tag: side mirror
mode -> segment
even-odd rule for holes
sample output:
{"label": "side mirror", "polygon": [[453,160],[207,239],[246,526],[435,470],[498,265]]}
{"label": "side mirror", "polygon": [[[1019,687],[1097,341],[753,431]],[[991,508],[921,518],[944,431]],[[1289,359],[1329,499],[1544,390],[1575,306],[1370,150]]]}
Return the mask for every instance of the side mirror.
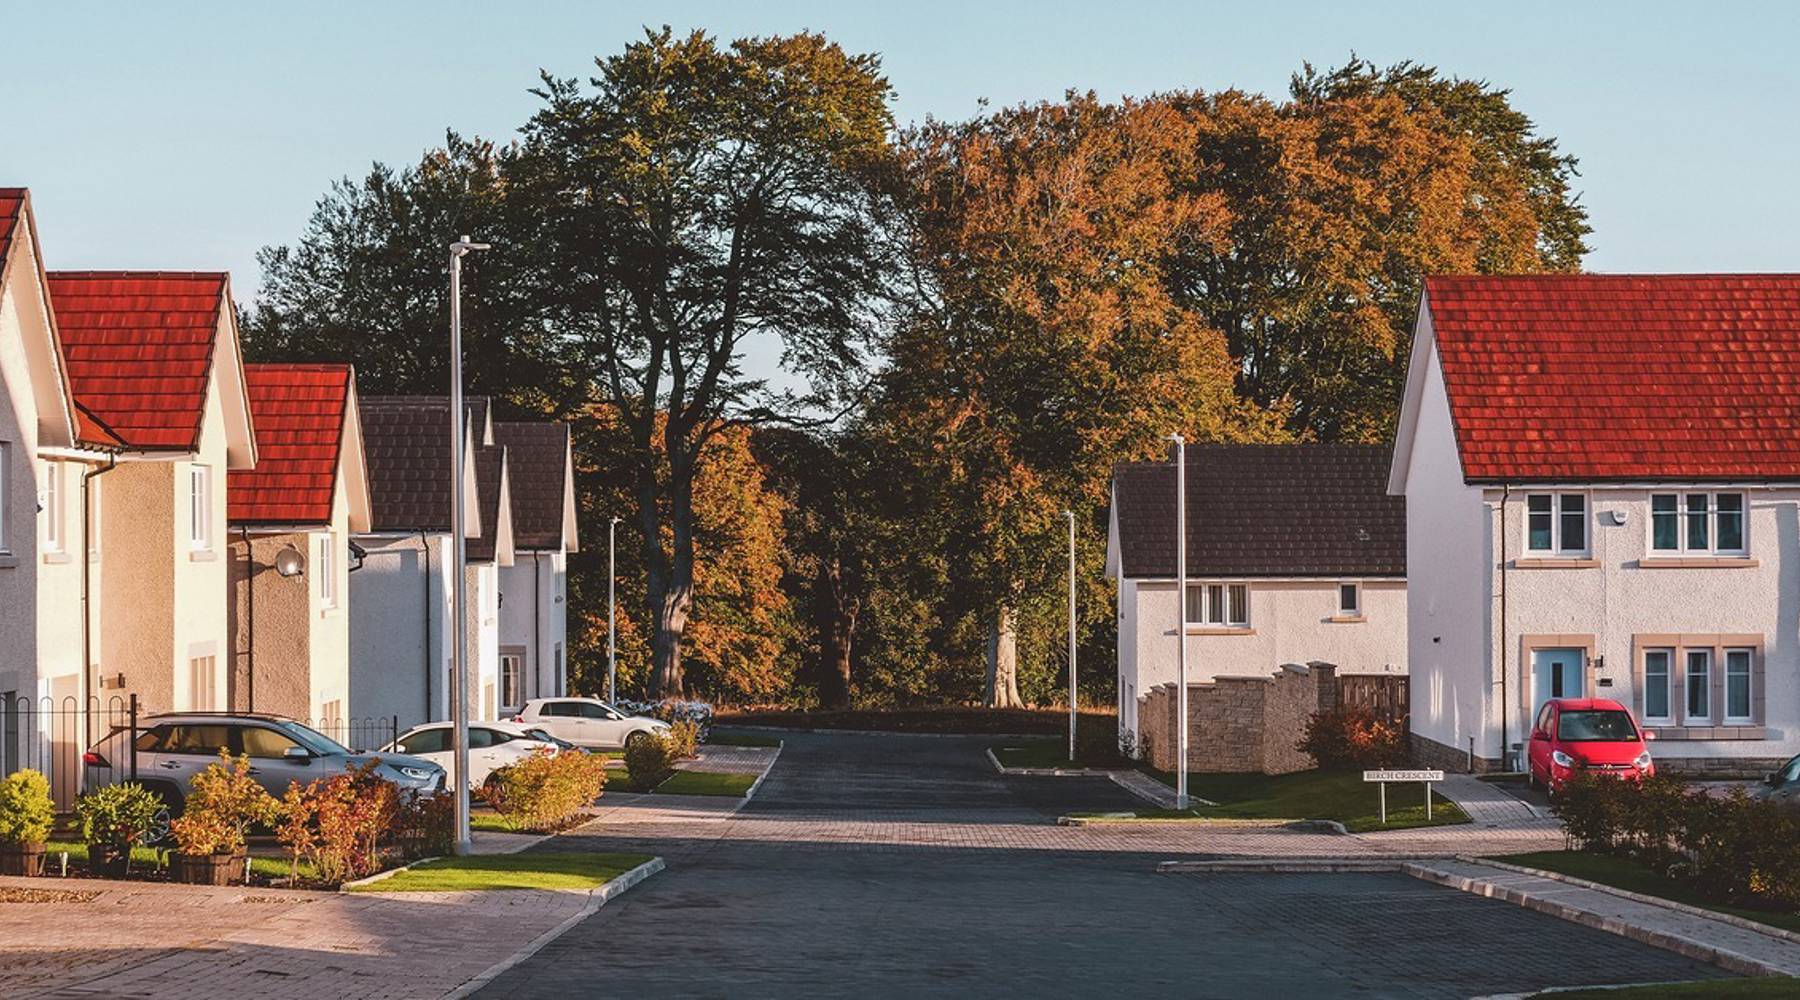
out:
{"label": "side mirror", "polygon": [[1657,734],[1653,731],[1645,730],[1641,732],[1645,742],[1653,741],[1657,739]]}
{"label": "side mirror", "polygon": [[282,756],[284,760],[297,763],[309,763],[313,756],[306,748],[295,745],[285,749]]}
{"label": "side mirror", "polygon": [[1764,780],[1764,784],[1773,787],[1779,783],[1780,776],[1780,772],[1776,771],[1767,774]]}

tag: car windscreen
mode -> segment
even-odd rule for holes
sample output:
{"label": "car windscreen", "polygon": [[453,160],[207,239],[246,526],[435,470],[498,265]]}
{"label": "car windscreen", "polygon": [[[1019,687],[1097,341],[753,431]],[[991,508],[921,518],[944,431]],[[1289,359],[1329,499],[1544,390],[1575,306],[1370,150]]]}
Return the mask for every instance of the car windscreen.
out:
{"label": "car windscreen", "polygon": [[282,731],[316,755],[348,755],[354,753],[350,749],[311,728],[296,722],[287,721],[276,724]]}
{"label": "car windscreen", "polygon": [[1621,710],[1585,710],[1569,711],[1565,710],[1559,716],[1557,737],[1560,741],[1573,742],[1603,741],[1607,742],[1634,741],[1639,737],[1629,714]]}

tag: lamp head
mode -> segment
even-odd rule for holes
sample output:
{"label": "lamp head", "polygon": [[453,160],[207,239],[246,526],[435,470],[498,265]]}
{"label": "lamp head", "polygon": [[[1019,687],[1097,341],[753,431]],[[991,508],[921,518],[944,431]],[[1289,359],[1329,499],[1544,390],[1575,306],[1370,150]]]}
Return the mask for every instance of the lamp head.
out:
{"label": "lamp head", "polygon": [[283,578],[293,578],[301,575],[305,569],[305,558],[299,551],[290,545],[276,554],[274,562],[274,566],[279,576]]}
{"label": "lamp head", "polygon": [[469,236],[465,234],[457,241],[451,243],[449,249],[454,256],[461,257],[472,251],[479,251],[491,249],[491,244],[473,242]]}

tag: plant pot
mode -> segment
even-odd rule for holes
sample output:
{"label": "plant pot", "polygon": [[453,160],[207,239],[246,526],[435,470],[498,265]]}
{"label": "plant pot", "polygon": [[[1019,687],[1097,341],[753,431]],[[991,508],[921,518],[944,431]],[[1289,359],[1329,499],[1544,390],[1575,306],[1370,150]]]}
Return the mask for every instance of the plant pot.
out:
{"label": "plant pot", "polygon": [[46,848],[43,843],[27,844],[0,842],[0,875],[38,876],[43,874],[45,860]]}
{"label": "plant pot", "polygon": [[89,844],[88,855],[90,872],[97,877],[114,878],[122,878],[129,872],[130,848],[111,844]]}
{"label": "plant pot", "polygon": [[187,884],[225,886],[240,878],[244,870],[245,855],[236,853],[228,853],[204,855],[188,855],[173,852],[170,857],[170,871],[174,881]]}

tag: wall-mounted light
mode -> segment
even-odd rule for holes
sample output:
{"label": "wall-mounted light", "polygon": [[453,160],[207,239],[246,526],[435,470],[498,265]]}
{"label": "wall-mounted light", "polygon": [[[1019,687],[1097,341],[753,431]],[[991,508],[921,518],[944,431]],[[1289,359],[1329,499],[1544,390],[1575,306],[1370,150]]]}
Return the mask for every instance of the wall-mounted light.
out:
{"label": "wall-mounted light", "polygon": [[1611,523],[1615,526],[1624,526],[1628,521],[1628,512],[1623,509],[1616,509],[1608,512]]}
{"label": "wall-mounted light", "polygon": [[274,566],[279,576],[286,578],[291,578],[299,576],[305,572],[305,557],[290,544],[275,555]]}

